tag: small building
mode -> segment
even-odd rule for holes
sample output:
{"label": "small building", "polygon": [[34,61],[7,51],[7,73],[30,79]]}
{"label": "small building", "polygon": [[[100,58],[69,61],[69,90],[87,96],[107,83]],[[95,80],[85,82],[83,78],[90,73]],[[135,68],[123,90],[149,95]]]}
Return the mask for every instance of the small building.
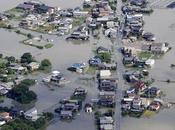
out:
{"label": "small building", "polygon": [[101,59],[97,57],[94,57],[89,60],[89,65],[93,66],[97,66],[102,63]]}
{"label": "small building", "polygon": [[80,16],[87,16],[88,15],[88,11],[74,11],[73,14],[73,16],[77,17]]}
{"label": "small building", "polygon": [[35,11],[40,14],[42,14],[53,13],[54,12],[54,8],[52,7],[50,7],[44,4],[39,5],[35,6]]}
{"label": "small building", "polygon": [[0,21],[5,21],[9,19],[5,16],[6,15],[1,14],[0,15]]}
{"label": "small building", "polygon": [[27,70],[27,68],[20,65],[14,65],[16,66],[8,67],[11,69],[15,71],[16,73],[21,74],[26,72]]}
{"label": "small building", "polygon": [[100,117],[99,120],[99,126],[100,124],[99,128],[100,126],[100,130],[114,130],[114,121],[112,117],[108,116],[102,116],[104,117]]}
{"label": "small building", "polygon": [[156,53],[166,53],[167,52],[169,48],[167,44],[166,46],[166,43],[155,43],[151,44],[151,52]]}
{"label": "small building", "polygon": [[99,95],[99,105],[109,107],[114,107],[115,105],[115,92],[112,92],[108,91],[110,92],[104,91],[102,92],[100,92]]}
{"label": "small building", "polygon": [[28,70],[34,71],[39,69],[40,65],[40,63],[36,62],[32,62],[30,63],[26,66],[30,69]]}
{"label": "small building", "polygon": [[98,69],[101,70],[116,70],[117,68],[117,63],[102,63],[98,65]]}
{"label": "small building", "polygon": [[75,63],[70,67],[69,66],[68,70],[80,73],[82,73],[85,68],[86,68],[86,64],[84,63]]}
{"label": "small building", "polygon": [[143,92],[147,87],[144,82],[140,81],[138,81],[135,85],[136,91],[141,92]]}
{"label": "small building", "polygon": [[150,109],[148,110],[157,111],[161,108],[161,104],[159,102],[153,101],[149,106],[148,108]]}
{"label": "small building", "polygon": [[36,108],[33,108],[29,110],[24,113],[24,117],[29,120],[34,121],[36,121],[38,118],[38,113]]}
{"label": "small building", "polygon": [[141,98],[139,97],[135,97],[132,102],[132,108],[135,109],[139,110],[141,108],[142,102]]}
{"label": "small building", "polygon": [[60,116],[61,120],[62,119],[70,120],[73,119],[73,115],[72,111],[63,111],[65,110],[61,111]]}
{"label": "small building", "polygon": [[0,119],[2,119],[8,122],[8,121],[12,119],[12,116],[11,118],[10,113],[6,112],[1,112],[0,115]]}
{"label": "small building", "polygon": [[99,75],[100,79],[107,79],[111,77],[111,75],[112,75],[110,70],[100,70]]}
{"label": "small building", "polygon": [[83,88],[79,87],[81,88],[76,88],[73,94],[75,96],[86,96],[87,92],[87,90]]}
{"label": "small building", "polygon": [[102,91],[116,91],[117,87],[117,83],[119,83],[117,81],[119,80],[113,79],[103,79],[105,80],[101,80],[99,83],[99,89]]}
{"label": "small building", "polygon": [[109,53],[110,51],[110,50],[104,47],[101,46],[96,49],[97,54],[103,53],[107,53],[105,52]]}
{"label": "small building", "polygon": [[153,59],[149,59],[145,61],[145,65],[147,65],[149,67],[153,67],[155,63],[155,60]]}
{"label": "small building", "polygon": [[93,105],[89,103],[85,104],[85,105],[84,109],[86,113],[92,113],[93,109]]}
{"label": "small building", "polygon": [[34,9],[34,5],[27,3],[23,3],[21,4],[20,4],[15,8],[20,9],[21,9],[25,11],[26,10],[33,11]]}
{"label": "small building", "polygon": [[154,98],[160,96],[161,91],[160,90],[159,88],[155,87],[151,87],[146,90],[145,91],[145,96],[149,98],[152,97],[150,98]]}

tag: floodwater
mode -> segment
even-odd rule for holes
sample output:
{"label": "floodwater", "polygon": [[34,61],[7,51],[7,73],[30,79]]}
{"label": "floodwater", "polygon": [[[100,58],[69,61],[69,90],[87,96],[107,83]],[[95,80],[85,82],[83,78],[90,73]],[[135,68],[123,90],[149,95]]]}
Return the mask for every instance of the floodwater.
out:
{"label": "floodwater", "polygon": [[[82,2],[82,0],[38,0],[40,1],[51,6],[55,6],[63,8],[71,8],[79,6]],[[18,5],[18,4],[23,2],[27,0],[7,0],[9,1],[4,0],[0,0],[0,11],[4,11],[12,8],[16,5]]]}
{"label": "floodwater", "polygon": [[[35,91],[38,96],[38,100],[35,104],[37,109],[40,111],[46,110],[53,111],[53,109],[57,104],[61,98],[65,98],[70,96],[76,87],[83,87],[88,89],[88,96],[86,101],[90,101],[91,98],[96,98],[97,94],[96,83],[92,81],[93,82],[81,82],[77,79],[81,76],[74,73],[72,73],[66,70],[70,65],[76,62],[87,62],[88,59],[93,56],[93,50],[99,45],[103,45],[109,48],[110,46],[110,41],[103,37],[98,41],[98,45],[93,44],[97,42],[97,40],[91,38],[89,42],[81,43],[66,42],[64,37],[60,37],[48,35],[44,35],[45,38],[53,39],[54,46],[49,49],[39,50],[33,47],[27,46],[18,42],[26,38],[13,32],[10,32],[4,29],[0,29],[0,33],[1,43],[0,53],[3,53],[5,55],[11,55],[19,57],[25,52],[31,52],[35,56],[37,60],[41,60],[44,58],[50,59],[53,65],[53,70],[58,70],[62,72],[68,80],[72,81],[64,87],[60,88],[54,87],[54,91],[52,91],[47,87],[40,83],[30,89]],[[155,12],[149,16],[145,16],[145,30],[152,32],[156,35],[158,41],[165,41],[170,43],[173,48],[161,59],[156,61],[155,67],[151,71],[151,76],[157,80],[153,85],[161,88],[166,95],[165,99],[171,101],[175,101],[175,96],[174,92],[175,86],[174,84],[168,84],[160,81],[160,80],[175,79],[175,68],[174,70],[170,68],[170,64],[175,64],[174,58],[175,54],[174,45],[175,37],[175,10],[155,10]],[[150,118],[134,119],[136,118],[121,118],[121,130],[153,130],[157,129],[162,130],[174,130],[175,126],[175,108],[173,107],[169,109],[162,110],[156,115]],[[76,116],[76,120],[74,120],[70,123],[62,122],[57,120],[50,125],[47,129],[48,130],[96,130],[94,123],[94,119],[93,115],[89,115],[82,111]],[[40,0],[52,5],[64,8],[75,7],[83,2],[80,0]],[[0,0],[0,12],[11,8],[24,0]],[[39,74],[35,74],[31,76],[38,79],[40,82],[45,75],[45,74],[37,75]],[[41,34],[35,33],[31,33],[38,37]]]}
{"label": "floodwater", "polygon": [[[163,82],[159,82],[162,80],[166,81],[167,79],[174,80],[175,80],[175,69],[170,69],[170,65],[175,63],[174,59],[175,53],[175,43],[174,45],[175,39],[175,10],[172,10],[158,9],[154,11],[154,13],[149,16],[145,16],[145,31],[149,31],[155,34],[158,42],[168,42],[172,46],[172,50],[170,51],[161,58],[162,59],[156,60],[155,66],[150,71],[151,77],[153,77],[157,81],[152,85],[160,88],[166,95],[165,100],[175,102],[175,96],[174,92],[175,88],[175,84],[171,83],[170,84]],[[174,130],[175,128],[175,123],[174,125],[175,119],[175,107],[171,107],[173,108],[161,110],[158,114],[152,117],[148,118],[134,119],[136,118],[123,118],[121,122],[121,130],[141,130],[139,129],[146,130]]]}

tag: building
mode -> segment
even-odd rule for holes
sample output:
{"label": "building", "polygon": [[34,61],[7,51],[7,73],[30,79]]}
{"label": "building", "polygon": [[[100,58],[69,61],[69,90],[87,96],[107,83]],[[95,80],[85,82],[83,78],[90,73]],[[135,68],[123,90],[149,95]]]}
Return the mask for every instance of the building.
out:
{"label": "building", "polygon": [[155,63],[155,60],[153,59],[149,59],[145,61],[145,65],[147,65],[149,67],[153,67]]}
{"label": "building", "polygon": [[111,75],[112,75],[110,70],[100,70],[99,75],[100,79],[107,79],[111,77]]}
{"label": "building", "polygon": [[24,113],[24,117],[29,120],[36,121],[38,118],[38,113],[36,108],[33,108],[29,110]]}
{"label": "building", "polygon": [[9,115],[11,114],[7,112],[3,112],[1,113],[0,114],[0,119],[2,119],[6,121],[8,121],[12,119],[13,118]]}
{"label": "building", "polygon": [[112,92],[108,91],[110,92],[104,91],[102,92],[100,92],[99,95],[99,105],[109,107],[114,107],[115,105],[115,92]]}
{"label": "building", "polygon": [[60,116],[61,119],[65,119],[69,120],[73,118],[73,114],[72,111],[61,111]]}
{"label": "building", "polygon": [[39,69],[40,65],[40,63],[36,62],[32,62],[28,64],[28,66],[29,70],[34,71]]}
{"label": "building", "polygon": [[20,4],[15,8],[20,9],[21,9],[25,11],[26,10],[33,11],[34,9],[34,5],[27,3],[23,3],[21,4]]}
{"label": "building", "polygon": [[150,47],[151,51],[151,52],[156,53],[163,53],[167,52],[169,48],[167,44],[166,46],[166,43],[154,43],[152,44],[151,45],[151,49]]}
{"label": "building", "polygon": [[84,109],[86,113],[92,113],[93,109],[93,105],[89,103],[85,104],[85,105]]}
{"label": "building", "polygon": [[168,43],[151,43],[149,44],[143,44],[141,48],[143,52],[144,51],[147,51],[158,54],[165,53],[169,50],[169,46]]}
{"label": "building", "polygon": [[97,54],[104,53],[109,53],[110,51],[110,50],[104,47],[101,46],[96,49]]}
{"label": "building", "polygon": [[114,130],[114,121],[112,117],[108,116],[103,116],[99,118],[99,123],[100,127],[99,125],[100,129],[101,130]]}

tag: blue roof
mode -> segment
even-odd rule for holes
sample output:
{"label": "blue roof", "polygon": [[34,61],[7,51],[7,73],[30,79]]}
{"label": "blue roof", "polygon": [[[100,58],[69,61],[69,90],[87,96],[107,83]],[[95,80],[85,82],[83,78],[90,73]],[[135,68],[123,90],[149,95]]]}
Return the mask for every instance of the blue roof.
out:
{"label": "blue roof", "polygon": [[97,64],[101,64],[102,62],[100,58],[96,57],[93,57],[95,58],[91,58],[89,61],[89,64],[95,64],[93,65]]}
{"label": "blue roof", "polygon": [[75,63],[71,66],[72,68],[81,69],[86,67],[85,63]]}

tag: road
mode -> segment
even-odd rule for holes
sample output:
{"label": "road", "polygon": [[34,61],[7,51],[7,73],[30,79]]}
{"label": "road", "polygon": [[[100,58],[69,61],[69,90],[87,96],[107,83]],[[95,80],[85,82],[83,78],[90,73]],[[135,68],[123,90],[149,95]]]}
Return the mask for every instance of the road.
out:
{"label": "road", "polygon": [[119,17],[120,21],[120,25],[118,29],[117,36],[117,40],[116,40],[117,42],[113,44],[113,47],[115,51],[114,52],[113,58],[116,63],[117,61],[117,74],[116,72],[118,79],[118,85],[117,94],[116,94],[117,96],[115,112],[115,130],[120,130],[121,128],[121,117],[122,119],[121,112],[121,105],[120,103],[123,96],[122,95],[123,89],[125,85],[125,82],[123,78],[123,75],[125,71],[125,68],[122,62],[122,57],[123,59],[121,52],[120,52],[122,45],[122,35],[121,30],[123,30],[124,26],[124,21],[123,14],[121,10],[122,4],[123,3],[119,0],[118,2],[117,9],[117,14]]}

